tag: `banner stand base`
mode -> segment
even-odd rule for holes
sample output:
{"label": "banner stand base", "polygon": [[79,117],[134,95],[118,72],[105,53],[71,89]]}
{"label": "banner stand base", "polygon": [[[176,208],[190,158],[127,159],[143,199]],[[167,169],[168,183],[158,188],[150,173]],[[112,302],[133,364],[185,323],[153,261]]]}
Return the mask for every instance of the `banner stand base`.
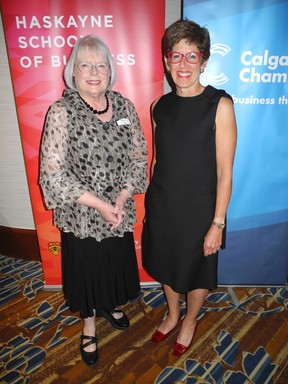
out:
{"label": "banner stand base", "polygon": [[241,304],[240,303],[232,287],[227,287],[227,289],[236,307],[237,307]]}
{"label": "banner stand base", "polygon": [[281,285],[239,285],[235,286],[223,285],[218,285],[219,289],[221,287],[227,288],[228,291],[236,307],[240,305],[240,303],[233,289],[234,288],[243,288],[241,287],[250,288],[287,288],[287,285],[283,285],[285,284]]}
{"label": "banner stand base", "polygon": [[152,281],[150,282],[140,282],[141,289],[142,288],[153,288],[162,287],[160,283]]}
{"label": "banner stand base", "polygon": [[[140,284],[141,288],[154,288],[161,287],[161,284],[157,282],[141,282]],[[48,285],[44,284],[44,291],[48,291],[46,292],[53,291],[62,291],[62,285]]]}
{"label": "banner stand base", "polygon": [[44,291],[48,291],[46,292],[53,291],[62,291],[62,285],[48,285],[44,284]]}

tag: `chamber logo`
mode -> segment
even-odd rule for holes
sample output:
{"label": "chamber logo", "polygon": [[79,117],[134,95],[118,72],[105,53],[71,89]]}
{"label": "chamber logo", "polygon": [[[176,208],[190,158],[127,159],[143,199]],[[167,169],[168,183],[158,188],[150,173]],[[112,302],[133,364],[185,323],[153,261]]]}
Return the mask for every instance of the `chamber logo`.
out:
{"label": "chamber logo", "polygon": [[244,51],[241,56],[241,63],[244,67],[241,70],[239,76],[240,80],[245,83],[288,83],[287,65],[288,67],[288,55],[284,55],[280,56],[271,54],[267,48],[264,52],[259,53],[255,54],[253,51],[249,50]]}
{"label": "chamber logo", "polygon": [[[229,80],[229,78],[225,73],[221,72],[220,74],[216,75],[212,74],[209,68],[207,69],[206,69],[202,76],[205,81],[209,84],[217,86],[227,83]],[[212,44],[210,50],[211,54],[210,59],[212,55],[217,54],[223,57],[224,57],[230,53],[231,49],[228,45],[223,44],[219,43],[220,44]]]}

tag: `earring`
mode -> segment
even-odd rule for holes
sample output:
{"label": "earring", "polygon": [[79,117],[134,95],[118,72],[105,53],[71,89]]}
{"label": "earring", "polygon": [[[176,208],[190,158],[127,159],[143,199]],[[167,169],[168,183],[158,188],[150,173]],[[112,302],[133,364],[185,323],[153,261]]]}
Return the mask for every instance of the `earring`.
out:
{"label": "earring", "polygon": [[204,71],[204,69],[201,68],[200,71],[201,75]]}

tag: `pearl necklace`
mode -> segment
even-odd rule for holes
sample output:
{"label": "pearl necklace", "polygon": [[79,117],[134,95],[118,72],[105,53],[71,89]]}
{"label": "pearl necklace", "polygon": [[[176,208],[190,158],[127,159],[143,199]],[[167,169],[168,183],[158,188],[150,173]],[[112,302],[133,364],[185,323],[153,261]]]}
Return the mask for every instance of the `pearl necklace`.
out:
{"label": "pearl necklace", "polygon": [[106,108],[100,111],[98,111],[91,106],[80,96],[80,97],[88,109],[94,113],[92,114],[96,114],[100,115],[103,114],[107,112],[109,108],[109,99],[107,93],[105,93],[106,104]]}

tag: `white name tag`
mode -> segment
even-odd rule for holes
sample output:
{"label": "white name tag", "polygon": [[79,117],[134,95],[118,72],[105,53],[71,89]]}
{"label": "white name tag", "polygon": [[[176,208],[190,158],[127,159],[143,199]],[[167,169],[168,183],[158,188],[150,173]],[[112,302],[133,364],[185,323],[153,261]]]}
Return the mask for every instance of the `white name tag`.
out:
{"label": "white name tag", "polygon": [[127,118],[123,118],[119,120],[118,119],[117,124],[118,126],[125,125],[130,125],[131,123],[129,119]]}

